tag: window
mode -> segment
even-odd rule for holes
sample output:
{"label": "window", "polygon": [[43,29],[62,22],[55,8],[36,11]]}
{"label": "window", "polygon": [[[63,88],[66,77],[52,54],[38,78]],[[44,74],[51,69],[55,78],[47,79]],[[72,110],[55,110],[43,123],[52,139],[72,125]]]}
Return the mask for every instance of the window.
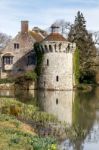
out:
{"label": "window", "polygon": [[3,59],[3,64],[13,64],[13,56],[4,56]]}
{"label": "window", "polygon": [[47,58],[47,66],[49,66],[49,60]]}
{"label": "window", "polygon": [[56,104],[58,104],[58,97],[56,100]]}
{"label": "window", "polygon": [[56,80],[58,83],[59,79],[59,76],[56,76]]}
{"label": "window", "polygon": [[36,58],[35,54],[30,55],[28,56],[28,60],[27,65],[36,65]]}
{"label": "window", "polygon": [[19,43],[14,43],[14,49],[19,49]]}
{"label": "window", "polygon": [[52,47],[53,46],[49,45],[49,51],[52,52],[53,50],[52,51]]}

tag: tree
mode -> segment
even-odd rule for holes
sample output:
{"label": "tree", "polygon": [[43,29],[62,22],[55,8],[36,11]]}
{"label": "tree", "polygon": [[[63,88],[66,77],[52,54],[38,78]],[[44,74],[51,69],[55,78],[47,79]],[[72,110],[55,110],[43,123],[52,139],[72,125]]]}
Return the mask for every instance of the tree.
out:
{"label": "tree", "polygon": [[69,36],[68,35],[69,30],[70,31],[72,24],[71,23],[66,21],[63,19],[58,19],[60,20],[56,20],[55,23],[54,21],[52,25],[55,25],[59,27],[59,32],[65,37]]}
{"label": "tree", "polygon": [[0,33],[0,49],[5,47],[10,40],[11,40],[11,36],[6,35],[8,34]]}
{"label": "tree", "polygon": [[94,58],[96,55],[96,50],[95,45],[92,39],[92,34],[88,33],[87,29],[86,28],[86,23],[85,18],[84,18],[82,13],[79,11],[78,10],[77,16],[75,18],[74,25],[72,26],[68,35],[68,40],[71,42],[75,42],[78,50],[79,50],[79,61],[80,79],[79,77],[80,82],[84,82],[85,80],[89,82],[95,79],[93,79],[95,74],[94,67]]}
{"label": "tree", "polygon": [[99,45],[99,31],[92,33],[93,35],[93,37],[95,44]]}

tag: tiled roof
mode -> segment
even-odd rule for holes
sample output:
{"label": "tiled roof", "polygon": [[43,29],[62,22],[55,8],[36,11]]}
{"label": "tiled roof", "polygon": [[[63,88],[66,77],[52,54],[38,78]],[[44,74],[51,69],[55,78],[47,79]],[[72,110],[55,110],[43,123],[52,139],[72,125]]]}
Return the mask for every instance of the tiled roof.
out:
{"label": "tiled roof", "polygon": [[48,35],[46,31],[39,28],[39,27],[35,27],[31,30],[37,32],[38,32],[42,34],[42,36],[47,37]]}
{"label": "tiled roof", "polygon": [[51,34],[47,36],[44,40],[47,41],[66,41],[66,40],[61,34],[57,33],[51,33]]}
{"label": "tiled roof", "polygon": [[35,42],[39,42],[43,40],[44,39],[42,35],[38,32],[33,31],[29,31],[30,35],[37,41]]}

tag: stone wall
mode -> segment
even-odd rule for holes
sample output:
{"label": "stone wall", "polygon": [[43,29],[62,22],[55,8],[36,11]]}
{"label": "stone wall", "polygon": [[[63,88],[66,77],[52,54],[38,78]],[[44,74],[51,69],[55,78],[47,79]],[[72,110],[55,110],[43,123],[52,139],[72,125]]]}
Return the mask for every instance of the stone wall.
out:
{"label": "stone wall", "polygon": [[[39,87],[44,89],[55,90],[72,90],[73,88],[73,54],[72,52],[66,53],[58,53],[54,52],[52,53],[45,53],[44,56],[41,72],[41,75],[39,79]],[[47,64],[47,61],[49,61],[49,64]],[[58,77],[58,82],[57,79],[57,75]]]}
{"label": "stone wall", "polygon": [[17,89],[28,90],[33,90],[37,89],[37,83],[35,81],[30,83],[25,83],[22,85],[17,85],[19,84],[15,85],[14,83],[6,83],[0,84],[0,88],[1,92],[3,90],[13,90]]}
{"label": "stone wall", "polygon": [[1,92],[3,90],[14,90],[14,84],[12,83],[2,83],[4,84],[0,84],[0,88]]}
{"label": "stone wall", "polygon": [[[8,72],[10,71],[6,71],[2,68],[4,67],[2,63],[1,65],[2,67],[1,74],[1,78],[6,78],[9,74],[10,73],[12,72],[13,74],[14,72],[15,76],[19,69],[20,70],[26,70],[28,66],[27,65],[28,60],[27,59],[29,54],[33,48],[33,44],[35,41],[27,32],[26,35],[24,34],[19,33],[7,46],[5,49],[3,49],[1,56],[1,64],[3,60],[3,56],[6,55],[11,54],[9,55],[13,56],[13,64],[12,71]],[[14,48],[14,44],[17,43],[19,44],[19,48],[17,49]]]}

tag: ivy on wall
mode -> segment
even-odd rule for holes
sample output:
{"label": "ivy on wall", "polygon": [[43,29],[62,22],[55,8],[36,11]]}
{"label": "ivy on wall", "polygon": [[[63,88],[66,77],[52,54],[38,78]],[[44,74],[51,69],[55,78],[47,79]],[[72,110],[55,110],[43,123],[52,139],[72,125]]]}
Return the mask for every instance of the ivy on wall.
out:
{"label": "ivy on wall", "polygon": [[43,59],[43,54],[44,56],[42,45],[41,47],[40,43],[35,43],[34,45],[34,49],[36,54],[37,64],[35,70],[35,71],[38,77],[39,75],[40,77],[41,71],[41,66]]}
{"label": "ivy on wall", "polygon": [[73,61],[74,67],[74,72],[75,84],[78,85],[79,83],[80,74],[79,65],[79,50],[77,48],[74,53]]}

